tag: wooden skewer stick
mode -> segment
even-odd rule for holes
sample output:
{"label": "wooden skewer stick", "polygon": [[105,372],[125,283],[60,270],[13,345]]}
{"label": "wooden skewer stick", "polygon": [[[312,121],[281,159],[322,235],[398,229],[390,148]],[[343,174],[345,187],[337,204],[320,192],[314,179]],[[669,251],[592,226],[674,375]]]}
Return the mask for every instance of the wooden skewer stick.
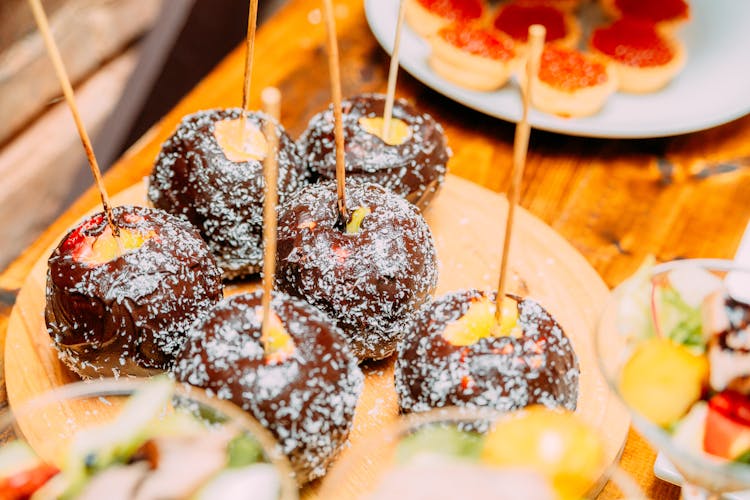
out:
{"label": "wooden skewer stick", "polygon": [[522,93],[523,104],[522,117],[516,126],[514,142],[513,159],[513,170],[508,200],[508,210],[503,245],[496,301],[495,318],[499,326],[502,319],[502,305],[505,294],[508,258],[515,212],[519,200],[528,147],[530,132],[530,126],[528,122],[528,113],[531,96],[532,78],[538,74],[540,58],[543,50],[546,33],[544,26],[536,24],[529,27],[529,33],[528,37],[529,51],[526,67],[526,76]]}
{"label": "wooden skewer stick", "polygon": [[325,13],[328,39],[329,67],[334,115],[336,168],[338,208],[341,225],[346,225],[349,219],[346,203],[345,178],[345,149],[343,125],[341,80],[338,48],[333,4],[332,0],[324,0]]}
{"label": "wooden skewer stick", "polygon": [[28,0],[35,19],[46,46],[50,58],[62,88],[63,93],[75,123],[100,195],[106,219],[116,239],[120,234],[118,227],[115,223],[108,194],[103,181],[100,168],[96,159],[90,139],[84,125],[77,106],[71,84],[57,46],[52,35],[45,12],[39,0]]}
{"label": "wooden skewer stick", "polygon": [[384,113],[383,120],[382,136],[384,141],[387,141],[390,135],[392,116],[399,65],[400,47],[400,43],[402,28],[404,23],[406,2],[405,0],[401,0],[396,28],[394,43],[390,64]]}
{"label": "wooden skewer stick", "polygon": [[[262,312],[262,339],[268,338],[268,328],[270,323],[272,291],[274,286],[277,239],[277,217],[276,208],[278,199],[277,186],[278,173],[276,155],[278,139],[275,121],[268,120],[264,130],[268,145],[268,151],[264,163],[265,194],[263,210],[263,236],[264,246]],[[279,116],[281,97],[281,92],[277,88],[267,87],[261,94],[264,112],[276,120]]]}
{"label": "wooden skewer stick", "polygon": [[241,126],[243,141],[243,145],[246,135],[247,114],[250,110],[249,107],[251,83],[252,72],[254,53],[254,44],[256,35],[257,25],[258,0],[250,0],[248,16],[248,23],[245,42],[246,48],[246,54],[244,72],[244,79],[242,101],[242,111]]}

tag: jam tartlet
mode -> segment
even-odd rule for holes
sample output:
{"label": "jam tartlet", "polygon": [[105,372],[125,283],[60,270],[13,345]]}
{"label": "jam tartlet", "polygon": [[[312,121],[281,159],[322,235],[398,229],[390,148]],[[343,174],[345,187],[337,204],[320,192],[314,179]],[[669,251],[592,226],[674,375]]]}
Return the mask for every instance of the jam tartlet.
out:
{"label": "jam tartlet", "polygon": [[335,320],[344,333],[354,352],[360,359],[381,359],[389,356],[421,306],[428,300],[437,282],[437,264],[435,248],[430,230],[419,212],[414,206],[378,185],[347,182],[347,204],[351,218],[345,225],[338,220],[336,187],[334,182],[326,182],[305,188],[280,208],[277,261],[277,286],[279,290],[303,299],[324,311]]}
{"label": "jam tartlet", "polygon": [[651,0],[647,1],[639,0],[601,0],[601,5],[605,12],[616,18],[626,17],[630,18],[654,23],[663,29],[674,29],[690,19],[690,5],[684,0]]}
{"label": "jam tartlet", "polygon": [[321,477],[345,444],[351,427],[356,405],[363,386],[363,375],[341,332],[324,313],[304,302],[280,293],[274,294],[271,304],[271,325],[265,338],[261,331],[262,313],[260,292],[232,296],[215,306],[204,320],[194,325],[188,342],[176,361],[175,374],[179,380],[205,389],[222,399],[229,399],[248,412],[274,435],[290,461],[300,484]]}
{"label": "jam tartlet", "polygon": [[495,90],[505,85],[520,60],[512,39],[499,31],[476,24],[453,23],[442,28],[434,35],[427,38],[432,49],[428,62],[434,71],[445,79],[463,87],[481,91]]}
{"label": "jam tartlet", "polygon": [[[163,145],[149,179],[148,198],[154,206],[184,218],[196,226],[216,258],[225,278],[234,278],[259,272],[262,262],[262,213],[263,187],[262,163],[267,153],[267,145],[262,132],[269,118],[261,113],[248,113],[247,126],[250,131],[246,144],[242,144],[239,133],[241,109],[217,109],[199,112],[185,117],[175,132]],[[279,179],[278,192],[280,201],[307,183],[308,173],[298,153],[294,142],[279,124],[274,124],[278,137],[277,163],[279,167]]]}
{"label": "jam tartlet", "polygon": [[404,0],[406,4],[405,18],[410,27],[420,35],[425,36],[431,35],[444,26],[452,22],[466,22],[479,21],[487,14],[487,8],[482,0]]}
{"label": "jam tartlet", "polygon": [[[579,51],[555,46],[546,46],[540,59],[539,72],[532,82],[532,105],[539,110],[564,117],[580,117],[595,114],[602,108],[607,100],[618,88],[617,78],[613,68],[605,59],[597,55],[583,53]],[[520,77],[525,79],[525,72]]]}
{"label": "jam tartlet", "polygon": [[110,377],[122,375],[147,376],[170,368],[176,354],[187,340],[186,334],[192,323],[221,298],[222,289],[220,272],[207,246],[190,224],[163,211],[140,207],[115,207],[113,211],[114,221],[120,232],[119,238],[114,238],[102,212],[90,217],[66,235],[49,258],[47,278],[45,317],[47,328],[62,361],[82,377]]}
{"label": "jam tartlet", "polygon": [[624,92],[637,93],[646,93],[656,91],[667,85],[680,71],[686,63],[686,52],[681,42],[675,38],[659,30],[653,23],[627,18],[617,20],[608,26],[596,29],[591,36],[590,45],[592,50],[608,59],[616,72],[620,90]]}
{"label": "jam tartlet", "polygon": [[493,26],[508,35],[519,44],[523,45],[527,43],[529,26],[539,24],[545,27],[546,31],[545,43],[558,45],[570,48],[576,48],[581,36],[581,29],[578,20],[571,14],[547,4],[528,4],[512,2],[502,6],[498,11],[493,21]]}
{"label": "jam tartlet", "polygon": [[420,412],[446,406],[485,407],[508,411],[536,404],[572,410],[576,409],[579,387],[579,365],[571,343],[552,316],[533,300],[507,296],[504,302],[502,326],[496,325],[494,300],[476,289],[451,293],[439,298],[423,309],[399,345],[395,373],[395,380],[401,413]]}
{"label": "jam tartlet", "polygon": [[[387,142],[382,136],[382,119],[385,103],[385,96],[381,94],[363,94],[342,101],[345,144],[345,159],[347,178],[378,184],[405,198],[422,210],[430,203],[444,181],[450,153],[442,127],[428,113],[421,113],[406,101],[401,99],[394,100],[392,130]],[[328,109],[314,116],[299,141],[299,149],[315,177],[326,179],[335,179],[335,147],[333,109],[332,104]]]}

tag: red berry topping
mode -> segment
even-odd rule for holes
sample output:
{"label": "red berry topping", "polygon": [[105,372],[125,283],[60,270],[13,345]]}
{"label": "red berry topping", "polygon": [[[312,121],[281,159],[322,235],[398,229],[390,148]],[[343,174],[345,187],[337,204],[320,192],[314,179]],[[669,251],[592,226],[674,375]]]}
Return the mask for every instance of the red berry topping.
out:
{"label": "red berry topping", "polygon": [[674,56],[674,51],[664,38],[657,32],[653,23],[629,18],[623,18],[613,22],[610,26],[596,29],[593,34],[590,44],[596,49],[621,63],[631,66],[638,67],[660,66],[669,63]]}
{"label": "red berry topping", "polygon": [[512,59],[515,54],[513,47],[513,41],[502,33],[495,30],[476,26],[473,27],[464,23],[454,23],[438,31],[438,35],[448,43],[462,50],[472,54],[497,60],[504,61]]}
{"label": "red berry topping", "polygon": [[462,21],[474,20],[480,18],[483,13],[483,5],[481,1],[477,0],[418,0],[421,5],[432,13],[449,20]]}
{"label": "red berry topping", "polygon": [[564,38],[567,34],[567,30],[564,15],[561,11],[551,6],[537,5],[531,5],[527,6],[511,4],[502,8],[500,12],[494,21],[494,27],[510,35],[514,40],[527,41],[529,27],[534,24],[542,24],[546,29],[546,42],[552,42]]}
{"label": "red berry topping", "polygon": [[562,90],[572,92],[577,90],[602,84],[606,82],[608,78],[605,65],[595,61],[590,57],[578,51],[547,46],[543,52],[540,64],[539,75],[540,80],[552,86]]}

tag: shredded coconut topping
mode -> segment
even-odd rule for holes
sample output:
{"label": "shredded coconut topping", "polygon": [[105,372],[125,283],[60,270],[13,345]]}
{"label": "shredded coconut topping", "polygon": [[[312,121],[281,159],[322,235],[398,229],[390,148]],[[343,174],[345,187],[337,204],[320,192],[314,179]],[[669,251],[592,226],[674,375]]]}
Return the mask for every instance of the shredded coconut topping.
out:
{"label": "shredded coconut topping", "polygon": [[277,285],[280,290],[303,299],[329,314],[344,332],[356,355],[363,359],[379,359],[389,356],[421,305],[427,301],[437,282],[437,261],[433,240],[428,226],[416,208],[380,186],[351,181],[347,186],[347,201],[350,212],[358,207],[367,207],[372,211],[363,218],[359,233],[349,234],[339,227],[335,183],[329,182],[313,185],[301,191],[280,208],[277,262]]}
{"label": "shredded coconut topping", "polygon": [[[202,111],[185,117],[175,132],[163,145],[149,180],[148,198],[156,206],[190,221],[196,226],[214,254],[226,278],[232,278],[259,272],[262,265],[262,209],[264,198],[263,164],[256,160],[238,163],[228,160],[214,136],[214,124],[219,121],[238,118],[242,111],[238,108]],[[280,124],[275,123],[279,147],[277,154],[278,174],[278,194],[280,204],[289,195],[307,184],[309,175],[299,155],[295,144]],[[262,129],[270,117],[258,112],[248,114],[248,122]]]}
{"label": "shredded coconut topping", "polygon": [[280,363],[269,363],[264,354],[258,310],[261,303],[261,293],[235,295],[219,303],[203,321],[194,325],[189,342],[178,358],[175,370],[178,379],[203,388],[223,399],[229,399],[250,413],[265,427],[275,434],[284,452],[289,456],[299,482],[303,483],[321,476],[346,443],[357,402],[363,387],[363,375],[341,332],[325,314],[306,303],[283,294],[274,294],[271,306],[297,346],[291,357]]}
{"label": "shredded coconut topping", "polygon": [[519,338],[509,336],[484,338],[469,346],[453,346],[441,335],[448,324],[459,319],[469,308],[472,302],[487,294],[474,290],[453,292],[443,296],[423,308],[413,326],[399,344],[395,373],[395,380],[401,412],[421,412],[445,406],[490,407],[503,411],[509,411],[537,403],[550,407],[561,407],[571,410],[576,408],[580,374],[577,358],[570,342],[557,322],[535,300],[521,299],[518,303],[518,324],[524,334]]}
{"label": "shredded coconut topping", "polygon": [[48,331],[64,363],[83,377],[100,377],[126,375],[147,375],[169,368],[174,357],[186,342],[186,333],[192,323],[221,298],[222,292],[220,272],[206,245],[191,225],[163,211],[140,207],[114,207],[113,214],[118,227],[154,234],[137,249],[131,250],[110,261],[93,266],[75,259],[70,248],[84,238],[95,238],[102,234],[107,226],[103,213],[92,216],[66,235],[50,257],[48,265],[45,317]]}
{"label": "shredded coconut topping", "polygon": [[[379,137],[364,130],[359,122],[360,118],[383,117],[385,96],[381,94],[364,94],[343,101],[343,123],[346,147],[345,156],[347,173],[354,179],[378,184],[394,192],[423,209],[427,206],[444,181],[450,154],[442,127],[428,114],[419,112],[405,100],[399,98],[394,102],[393,117],[404,121],[409,127],[412,135],[402,144],[393,146],[387,144]],[[335,144],[333,104],[328,109],[314,116],[299,141],[300,150],[312,171],[325,179],[335,179]]]}

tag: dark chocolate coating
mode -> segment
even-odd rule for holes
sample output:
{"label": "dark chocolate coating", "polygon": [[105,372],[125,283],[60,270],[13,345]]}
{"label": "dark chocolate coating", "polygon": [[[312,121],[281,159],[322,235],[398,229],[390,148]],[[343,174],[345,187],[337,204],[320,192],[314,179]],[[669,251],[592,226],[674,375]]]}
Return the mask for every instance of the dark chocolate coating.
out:
{"label": "dark chocolate coating", "polygon": [[206,245],[190,224],[163,211],[142,207],[115,207],[113,213],[117,226],[145,233],[154,232],[139,248],[130,250],[108,262],[93,266],[77,260],[72,253],[87,238],[89,244],[108,227],[103,212],[92,216],[67,234],[53,252],[48,263],[45,318],[48,331],[56,346],[61,360],[83,377],[109,377],[121,375],[145,376],[170,368],[174,357],[187,339],[186,334],[191,324],[223,296],[220,271]]}
{"label": "dark chocolate coating", "polygon": [[334,318],[347,337],[354,352],[361,359],[381,359],[392,354],[398,341],[420,307],[428,300],[436,285],[438,273],[435,248],[429,228],[415,207],[381,186],[352,181],[347,184],[347,204],[350,212],[361,206],[370,207],[371,213],[365,217],[358,234],[347,234],[338,223],[337,201],[335,181],[309,186],[280,207],[279,215],[276,282],[279,290],[304,299]]}
{"label": "dark chocolate coating", "polygon": [[413,327],[399,344],[395,375],[396,386],[401,413],[420,412],[445,406],[485,407],[508,411],[534,404],[570,409],[576,409],[579,387],[579,366],[573,347],[560,326],[537,302],[522,298],[518,304],[518,323],[523,333],[519,339],[511,336],[484,338],[469,346],[454,346],[442,336],[446,326],[466,313],[472,302],[486,295],[473,289],[444,295],[422,310]]}
{"label": "dark chocolate coating", "polygon": [[178,358],[175,373],[179,380],[204,388],[223,399],[229,399],[248,412],[273,433],[290,460],[299,482],[303,483],[322,476],[347,440],[357,402],[363,386],[363,375],[341,332],[324,313],[304,302],[280,293],[274,294],[271,306],[296,344],[296,350],[288,359],[277,364],[267,362],[261,340],[261,292],[232,296],[214,307],[207,318],[193,327],[188,344]]}
{"label": "dark chocolate coating", "polygon": [[[148,198],[154,206],[183,217],[196,226],[216,258],[225,278],[233,278],[259,272],[263,261],[262,238],[262,206],[264,195],[263,167],[261,161],[235,162],[228,160],[214,136],[214,124],[219,121],[238,118],[241,109],[217,109],[203,111],[184,117],[174,134],[164,143],[149,179]],[[309,174],[297,152],[296,145],[280,125],[276,124],[279,148],[277,153],[279,202],[283,202],[286,197],[308,183]],[[261,113],[248,113],[248,121],[263,129],[269,118]]]}
{"label": "dark chocolate coating", "polygon": [[[363,94],[343,101],[343,123],[345,139],[345,160],[347,173],[350,178],[382,185],[424,210],[438,191],[444,180],[450,155],[442,128],[429,114],[419,112],[405,100],[398,99],[394,101],[393,116],[406,122],[411,131],[411,136],[403,144],[391,146],[378,137],[363,130],[359,123],[360,117],[383,117],[386,96],[379,94]],[[332,104],[328,109],[314,116],[299,141],[301,153],[314,173],[325,179],[335,179],[335,150],[333,108]]]}

